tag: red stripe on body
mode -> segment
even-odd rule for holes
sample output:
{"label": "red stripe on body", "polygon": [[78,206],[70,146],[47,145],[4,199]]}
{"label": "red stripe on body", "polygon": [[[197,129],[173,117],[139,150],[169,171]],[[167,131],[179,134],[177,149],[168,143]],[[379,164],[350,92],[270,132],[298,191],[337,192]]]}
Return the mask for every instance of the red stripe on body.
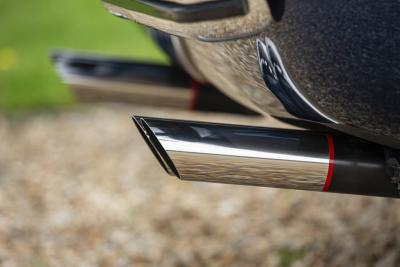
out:
{"label": "red stripe on body", "polygon": [[331,134],[328,134],[327,137],[328,144],[329,150],[329,160],[328,171],[325,183],[323,189],[324,192],[328,191],[331,184],[333,174],[334,166],[334,143],[333,138]]}
{"label": "red stripe on body", "polygon": [[198,102],[199,94],[200,85],[197,81],[193,80],[192,79],[191,86],[191,97],[189,109],[193,111],[194,110],[196,110],[198,106]]}

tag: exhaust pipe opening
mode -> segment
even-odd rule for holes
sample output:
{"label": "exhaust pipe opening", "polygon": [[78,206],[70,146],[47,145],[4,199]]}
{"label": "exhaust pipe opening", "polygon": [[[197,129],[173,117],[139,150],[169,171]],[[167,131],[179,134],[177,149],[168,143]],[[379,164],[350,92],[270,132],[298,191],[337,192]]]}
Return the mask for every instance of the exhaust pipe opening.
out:
{"label": "exhaust pipe opening", "polygon": [[179,174],[171,159],[169,157],[167,153],[160,143],[155,135],[144,119],[139,117],[133,116],[133,120],[138,130],[153,154],[163,168],[169,175],[174,176],[180,178]]}

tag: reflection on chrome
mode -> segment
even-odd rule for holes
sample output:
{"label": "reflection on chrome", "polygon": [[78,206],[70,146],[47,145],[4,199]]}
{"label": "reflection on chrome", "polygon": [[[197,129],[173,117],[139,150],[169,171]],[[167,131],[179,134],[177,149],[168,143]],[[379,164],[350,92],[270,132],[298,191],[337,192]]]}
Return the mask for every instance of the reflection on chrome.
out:
{"label": "reflection on chrome", "polygon": [[268,3],[264,0],[237,0],[197,1],[200,3],[192,3],[180,4],[176,1],[133,0],[103,0],[103,4],[109,12],[147,26],[176,36],[196,39],[210,42],[232,40],[253,36],[261,32],[268,26],[272,19]]}
{"label": "reflection on chrome", "polygon": [[325,114],[309,101],[293,82],[289,76],[284,66],[276,46],[268,37],[263,40],[257,39],[257,52],[260,70],[266,85],[282,103],[288,112],[297,117],[313,121],[338,123],[337,121]]}
{"label": "reflection on chrome", "polygon": [[300,131],[227,125],[145,118],[135,117],[136,124],[155,155],[168,173],[184,180],[190,180],[225,183],[314,190],[320,191],[324,185],[327,174],[329,162],[329,150],[326,135]]}
{"label": "reflection on chrome", "polygon": [[325,158],[320,158],[301,156],[287,154],[277,153],[273,153],[265,151],[261,151],[246,149],[236,148],[225,146],[216,145],[204,143],[197,143],[184,141],[180,141],[175,139],[166,137],[164,137],[158,139],[165,150],[170,151],[181,152],[185,152],[205,154],[209,154],[229,156],[245,157],[250,158],[271,159],[280,160],[295,161],[304,162],[325,163],[329,163],[329,160]]}

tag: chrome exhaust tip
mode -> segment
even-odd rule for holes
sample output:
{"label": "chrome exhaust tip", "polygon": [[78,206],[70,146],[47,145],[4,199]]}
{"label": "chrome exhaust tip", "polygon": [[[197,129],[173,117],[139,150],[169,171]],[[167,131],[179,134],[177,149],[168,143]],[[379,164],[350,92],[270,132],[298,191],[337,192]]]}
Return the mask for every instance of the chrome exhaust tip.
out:
{"label": "chrome exhaust tip", "polygon": [[194,80],[183,70],[175,66],[167,66],[90,54],[78,54],[67,52],[54,52],[51,56],[55,68],[63,82],[71,88],[79,102],[111,102],[135,104],[143,106],[172,108],[182,110],[236,114],[240,115],[255,116],[259,114],[234,101],[211,85],[201,84]]}
{"label": "chrome exhaust tip", "polygon": [[149,118],[136,116],[132,119],[152,152],[167,173],[184,180],[260,186],[304,190],[320,191],[390,197],[400,197],[397,187],[388,176],[387,169],[385,147],[349,136],[338,136],[327,133],[321,133],[306,131],[242,126]]}
{"label": "chrome exhaust tip", "polygon": [[[134,122],[148,146],[163,168],[170,175],[175,176],[183,180],[187,180],[276,187],[315,190],[321,190],[324,185],[329,160],[327,144],[323,142],[325,137],[309,135],[303,138],[303,146],[310,146],[305,153],[306,149],[298,149],[296,140],[301,136],[301,131],[286,131],[282,136],[282,130],[264,128],[169,120],[164,120],[141,117],[133,117]],[[297,174],[298,178],[286,179],[289,174]],[[314,141],[320,141],[320,145],[313,145]],[[280,140],[281,144],[277,145],[275,140]]]}

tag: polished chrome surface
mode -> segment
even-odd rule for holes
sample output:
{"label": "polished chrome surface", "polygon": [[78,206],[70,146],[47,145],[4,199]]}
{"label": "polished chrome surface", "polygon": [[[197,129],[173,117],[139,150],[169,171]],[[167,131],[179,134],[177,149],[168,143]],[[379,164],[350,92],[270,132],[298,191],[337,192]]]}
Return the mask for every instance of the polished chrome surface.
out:
{"label": "polished chrome surface", "polygon": [[52,57],[56,69],[65,84],[69,85],[76,95],[79,100],[88,102],[101,100],[106,101],[113,101],[139,104],[144,105],[171,107],[182,109],[188,109],[193,98],[193,94],[190,89],[190,84],[191,78],[184,72],[176,68],[153,64],[149,64],[116,58],[109,57],[90,54],[77,54],[65,52],[53,53]]}
{"label": "polished chrome surface", "polygon": [[190,74],[190,76],[198,82],[206,82],[206,80],[199,70],[197,68],[189,54],[185,43],[180,38],[171,35],[171,42],[177,59],[180,65],[184,68],[186,72]]}
{"label": "polished chrome surface", "polygon": [[104,0],[105,2],[117,5],[121,7],[157,18],[165,19],[176,22],[192,22],[207,21],[227,18],[246,15],[248,11],[248,7],[247,0],[224,0],[206,1],[195,3],[189,3],[183,4],[174,2],[159,0]]}
{"label": "polished chrome surface", "polygon": [[328,145],[326,136],[309,132],[277,129],[213,124],[134,117],[136,125],[157,158],[170,175],[176,176],[184,180],[190,180],[225,183],[311,190],[321,191],[324,185],[328,169],[329,157]]}
{"label": "polished chrome surface", "polygon": [[[185,15],[183,19],[176,19],[183,17],[164,13],[160,13],[159,10],[150,12],[148,8],[138,9],[136,5],[143,5],[153,1],[143,0],[103,0],[104,5],[111,13],[121,17],[126,18],[151,27],[178,36],[198,39],[205,41],[216,41],[229,40],[253,36],[261,32],[268,25],[272,17],[266,0],[253,0],[249,1],[244,5],[242,0],[227,0],[209,1],[192,4],[169,3],[168,5],[178,7],[173,10],[183,10],[188,7],[203,6],[212,7],[206,12],[212,19],[198,19],[193,21],[194,16],[189,16]],[[228,11],[232,9],[225,6],[234,3],[235,8],[233,13]],[[164,4],[169,1],[156,1]],[[192,18],[191,22],[187,21]],[[219,12],[216,7],[219,7]]]}
{"label": "polished chrome surface", "polygon": [[99,100],[117,101],[119,102],[136,103],[140,105],[145,105],[169,107],[184,109],[188,109],[192,96],[191,90],[182,90],[182,88],[177,88],[159,85],[153,85],[136,83],[122,82],[103,79],[104,80],[98,79],[75,75],[69,75],[63,77],[65,83],[71,87],[80,100],[86,101]]}
{"label": "polished chrome surface", "polygon": [[326,115],[312,104],[298,88],[289,76],[279,54],[278,49],[275,45],[269,38],[257,39],[257,54],[261,73],[268,89],[272,91],[285,107],[289,113],[299,118],[324,123],[330,123],[328,122],[338,123],[334,119]]}

